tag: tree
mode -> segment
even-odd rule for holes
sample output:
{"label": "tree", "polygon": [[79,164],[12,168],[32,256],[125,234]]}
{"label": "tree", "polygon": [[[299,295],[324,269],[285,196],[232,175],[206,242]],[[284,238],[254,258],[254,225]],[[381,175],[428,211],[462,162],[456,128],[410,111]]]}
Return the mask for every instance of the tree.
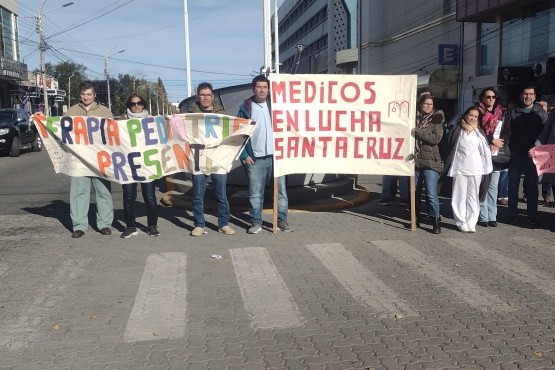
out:
{"label": "tree", "polygon": [[[47,75],[51,75],[58,80],[59,89],[66,91],[68,95],[68,105],[78,102],[80,98],[78,88],[79,84],[86,79],[86,68],[84,65],[71,62],[61,62],[55,65],[48,62],[45,65]],[[69,88],[69,78],[71,75],[71,88]],[[71,98],[70,100],[69,93],[71,91]]]}

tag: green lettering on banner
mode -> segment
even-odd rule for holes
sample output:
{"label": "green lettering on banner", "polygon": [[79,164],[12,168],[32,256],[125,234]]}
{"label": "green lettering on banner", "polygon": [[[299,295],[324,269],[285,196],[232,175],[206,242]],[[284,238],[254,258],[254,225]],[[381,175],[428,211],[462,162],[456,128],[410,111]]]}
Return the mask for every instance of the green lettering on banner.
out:
{"label": "green lettering on banner", "polygon": [[148,177],[152,180],[160,178],[162,175],[162,171],[161,164],[159,160],[153,160],[149,157],[159,154],[157,149],[151,149],[146,151],[145,151],[143,155],[145,165],[151,167],[149,166],[154,166],[156,169],[156,174]]}
{"label": "green lettering on banner", "polygon": [[127,127],[130,140],[131,147],[135,147],[137,146],[137,142],[136,135],[141,132],[142,128],[141,122],[137,119],[132,119],[127,122]]}
{"label": "green lettering on banner", "polygon": [[58,132],[58,128],[55,126],[53,125],[60,122],[61,117],[55,116],[47,116],[47,120],[46,124],[47,130],[53,133],[57,133]]}

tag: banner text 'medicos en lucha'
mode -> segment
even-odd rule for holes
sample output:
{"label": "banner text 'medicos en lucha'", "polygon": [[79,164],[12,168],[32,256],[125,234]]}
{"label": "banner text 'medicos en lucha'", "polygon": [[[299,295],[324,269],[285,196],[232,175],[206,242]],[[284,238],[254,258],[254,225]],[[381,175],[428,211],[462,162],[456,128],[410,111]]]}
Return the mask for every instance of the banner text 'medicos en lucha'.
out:
{"label": "banner text 'medicos en lucha'", "polygon": [[274,141],[275,176],[297,173],[333,173],[358,174],[413,175],[414,167],[411,154],[414,150],[414,140],[410,133],[415,124],[417,79],[415,75],[396,76],[340,75],[300,75],[274,74],[270,76]]}
{"label": "banner text 'medicos en lucha'", "polygon": [[176,172],[186,172],[198,174],[225,173],[229,172],[235,159],[254,129],[250,120],[225,115],[193,113],[176,115],[164,117],[160,116],[118,120],[94,117],[49,117],[34,115],[33,119],[51,159],[56,173],[62,173],[72,176],[93,176],[102,177],[118,183],[148,182]]}

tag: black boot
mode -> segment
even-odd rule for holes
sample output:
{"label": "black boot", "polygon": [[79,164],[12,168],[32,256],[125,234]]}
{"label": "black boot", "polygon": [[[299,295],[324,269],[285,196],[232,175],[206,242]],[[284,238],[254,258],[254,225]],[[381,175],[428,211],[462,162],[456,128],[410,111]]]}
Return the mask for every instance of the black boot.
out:
{"label": "black boot", "polygon": [[432,233],[435,234],[440,234],[441,232],[440,221],[440,217],[434,217],[433,220],[433,228]]}

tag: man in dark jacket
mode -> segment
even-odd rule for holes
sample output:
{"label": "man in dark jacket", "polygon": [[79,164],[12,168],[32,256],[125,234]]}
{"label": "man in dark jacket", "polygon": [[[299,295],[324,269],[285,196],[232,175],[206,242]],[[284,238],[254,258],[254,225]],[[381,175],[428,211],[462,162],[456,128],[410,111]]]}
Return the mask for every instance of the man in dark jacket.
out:
{"label": "man in dark jacket", "polygon": [[534,86],[526,86],[522,91],[520,97],[521,103],[508,110],[505,118],[510,127],[511,133],[509,140],[509,146],[511,153],[511,158],[509,166],[509,186],[508,223],[512,224],[516,223],[518,200],[518,195],[521,175],[524,174],[526,178],[526,182],[524,191],[527,196],[527,213],[530,226],[534,227],[540,225],[537,217],[538,187],[538,175],[534,164],[529,154],[530,149],[534,146],[537,139],[543,128],[544,123],[547,121],[547,114],[541,105],[535,102],[536,96],[536,90]]}
{"label": "man in dark jacket", "polygon": [[[226,235],[232,235],[236,232],[229,226],[230,212],[230,208],[226,193],[227,175],[222,169],[217,172],[210,175],[218,207],[218,231]],[[199,237],[205,233],[204,200],[205,191],[207,186],[207,180],[208,176],[200,172],[198,173],[192,173],[193,193],[192,208],[195,221],[195,227],[191,233],[192,236]],[[203,82],[198,85],[196,93],[197,101],[188,109],[188,113],[203,113],[226,114],[223,107],[214,101],[213,86],[207,82]]]}
{"label": "man in dark jacket", "polygon": [[[240,158],[246,169],[249,177],[249,193],[251,226],[248,231],[249,234],[255,234],[261,231],[265,184],[273,177],[273,158],[274,150],[269,93],[269,81],[263,74],[254,78],[252,82],[253,96],[243,102],[239,110],[238,117],[247,118],[255,121],[256,127],[240,156]],[[288,205],[285,177],[278,177],[278,226],[282,231],[290,232],[294,229],[287,223]]]}

